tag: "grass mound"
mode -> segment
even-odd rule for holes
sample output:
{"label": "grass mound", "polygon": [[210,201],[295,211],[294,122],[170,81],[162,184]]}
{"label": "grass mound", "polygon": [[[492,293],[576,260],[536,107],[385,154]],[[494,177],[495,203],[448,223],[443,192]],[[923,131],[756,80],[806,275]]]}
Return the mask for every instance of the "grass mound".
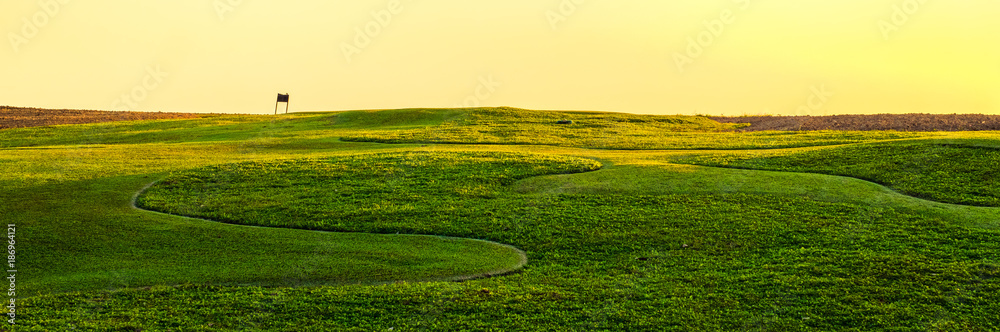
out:
{"label": "grass mound", "polygon": [[[925,137],[935,134],[874,131],[841,132],[837,131],[788,132],[773,131],[745,133],[733,132],[744,124],[719,123],[703,116],[663,116],[592,112],[537,111],[512,108],[466,108],[462,109],[416,109],[302,113],[272,116],[254,115],[203,115],[196,119],[114,122],[66,126],[23,128],[0,130],[0,148],[35,147],[80,144],[120,144],[222,142],[275,146],[283,144],[307,147],[325,146],[329,147],[345,142],[482,144],[522,144],[626,150],[673,149],[758,149],[811,146],[868,142],[886,139]],[[562,120],[571,120],[573,124],[558,124]]]}
{"label": "grass mound", "polygon": [[[459,284],[433,283],[279,289],[212,287],[173,287],[110,294],[80,293],[31,299],[30,305],[40,309],[36,320],[57,326],[86,315],[92,324],[137,328],[173,326],[208,326],[219,329],[292,330],[307,326],[317,329],[474,329],[548,330],[565,329],[660,330],[890,329],[911,330],[934,328],[949,330],[997,328],[994,314],[1000,307],[1000,268],[991,253],[1000,250],[995,231],[971,228],[886,207],[813,201],[809,199],[766,195],[517,194],[504,185],[529,175],[594,169],[596,164],[571,158],[481,153],[394,153],[268,163],[245,163],[181,172],[143,196],[144,203],[171,211],[194,207],[189,213],[294,226],[358,232],[423,233],[483,238],[514,245],[526,251],[531,262],[521,273]],[[172,309],[189,302],[212,304],[211,309]],[[267,202],[287,201],[295,209],[270,209]],[[54,311],[58,303],[77,303],[75,309]],[[114,302],[110,309],[94,310],[94,302]],[[122,317],[147,317],[139,322]]]}
{"label": "grass mound", "polygon": [[400,109],[396,110],[380,110],[350,111],[330,113],[330,117],[325,117],[334,127],[343,128],[363,129],[368,128],[391,128],[396,129],[419,128],[440,125],[445,122],[466,118],[470,112],[464,109]]}
{"label": "grass mound", "polygon": [[230,223],[344,231],[358,231],[357,224],[367,224],[363,231],[381,233],[426,233],[428,229],[412,228],[406,220],[436,216],[446,219],[468,200],[495,198],[505,192],[507,186],[520,179],[539,175],[584,172],[598,169],[601,165],[595,161],[569,157],[503,153],[447,153],[409,152],[338,157],[322,160],[295,160],[271,162],[253,162],[214,166],[176,173],[151,188],[139,197],[137,204],[144,208],[180,215],[200,217]]}
{"label": "grass mound", "polygon": [[[27,320],[42,328],[78,325],[155,329],[183,326],[231,330],[296,331],[304,329],[458,329],[553,330],[576,329],[642,330],[805,330],[922,330],[988,330],[998,328],[994,314],[1000,310],[1000,269],[992,254],[1000,249],[995,231],[971,229],[884,208],[755,195],[500,195],[495,198],[471,198],[446,208],[448,213],[409,216],[392,226],[375,214],[330,227],[356,230],[415,231],[489,238],[518,246],[528,252],[530,265],[518,274],[461,283],[431,283],[301,288],[164,287],[148,291],[130,290],[113,293],[80,293],[29,298]],[[345,209],[334,204],[311,207],[316,212]],[[295,218],[275,216],[277,222],[292,222]],[[321,188],[286,188],[288,193]]]}
{"label": "grass mound", "polygon": [[818,173],[854,177],[882,184],[908,195],[941,202],[979,206],[1000,206],[1000,155],[1000,149],[990,147],[920,142],[891,142],[830,148],[777,156],[760,157],[744,154],[716,155],[698,157],[691,159],[677,159],[681,162],[712,166],[765,170]]}
{"label": "grass mound", "polygon": [[[926,134],[891,132],[771,132],[733,133],[747,124],[720,123],[703,116],[667,116],[593,112],[535,111],[512,108],[476,108],[464,110],[465,114],[436,125],[429,125],[422,128],[396,129],[377,128],[347,133],[340,138],[345,141],[391,143],[501,144],[535,144],[602,149],[648,150],[653,149],[727,149],[778,148],[853,143],[885,139],[920,137]],[[433,110],[434,113],[452,114],[453,110]],[[560,123],[564,119],[573,123]]]}

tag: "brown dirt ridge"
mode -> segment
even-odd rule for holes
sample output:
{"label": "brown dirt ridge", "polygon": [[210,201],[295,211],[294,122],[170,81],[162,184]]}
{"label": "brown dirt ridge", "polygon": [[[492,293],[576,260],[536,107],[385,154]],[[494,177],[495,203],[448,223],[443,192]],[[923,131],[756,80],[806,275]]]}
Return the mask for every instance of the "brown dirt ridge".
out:
{"label": "brown dirt ridge", "polygon": [[725,117],[708,117],[716,121],[726,123],[750,123],[749,127],[741,128],[740,131],[763,131],[767,130],[784,131],[805,131],[828,130],[863,131],[887,130],[904,131],[991,131],[1000,130],[1000,115],[968,114],[874,114],[870,115],[840,115],[818,116],[747,116]]}
{"label": "brown dirt ridge", "polygon": [[[713,120],[724,123],[747,123],[751,125],[739,131],[801,131],[834,130],[869,131],[882,130],[911,131],[1000,131],[1000,115],[968,114],[874,114],[870,115],[791,116],[761,116],[707,117]],[[77,110],[59,110],[5,106],[0,106],[0,130],[5,129],[70,124],[80,124],[123,121],[200,118],[207,114],[183,113]]]}
{"label": "brown dirt ridge", "polygon": [[70,124],[80,124],[122,121],[169,119],[186,119],[200,117],[204,114],[182,113],[148,112],[114,111],[72,110],[56,110],[33,108],[26,108],[6,106],[0,106],[0,129],[5,129]]}

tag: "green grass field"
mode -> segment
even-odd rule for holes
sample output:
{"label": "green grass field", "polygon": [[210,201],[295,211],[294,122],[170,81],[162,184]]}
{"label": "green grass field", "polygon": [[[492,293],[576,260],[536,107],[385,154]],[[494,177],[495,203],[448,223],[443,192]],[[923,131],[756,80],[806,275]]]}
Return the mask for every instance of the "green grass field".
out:
{"label": "green grass field", "polygon": [[505,108],[437,110],[423,109],[295,114],[276,116],[221,115],[204,118],[26,128],[0,131],[0,215],[17,229],[16,331],[406,331],[417,330],[914,331],[994,331],[1000,329],[1000,192],[997,188],[1000,132],[735,132],[740,126],[692,116],[654,116],[585,112],[544,112]]}

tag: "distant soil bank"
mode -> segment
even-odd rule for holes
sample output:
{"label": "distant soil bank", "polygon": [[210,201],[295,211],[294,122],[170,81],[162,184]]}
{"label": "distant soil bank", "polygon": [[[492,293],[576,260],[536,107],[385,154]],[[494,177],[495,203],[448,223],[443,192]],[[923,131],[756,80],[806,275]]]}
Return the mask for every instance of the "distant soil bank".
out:
{"label": "distant soil bank", "polygon": [[204,114],[183,113],[143,112],[115,111],[67,110],[55,110],[31,108],[23,108],[3,106],[0,110],[0,129],[32,127],[67,124],[78,124],[123,121],[167,119],[177,119],[198,118]]}
{"label": "distant soil bank", "polygon": [[748,123],[752,126],[742,128],[741,131],[757,131],[772,130],[785,131],[846,130],[870,131],[877,130],[916,131],[981,131],[1000,130],[1000,115],[966,114],[874,114],[872,115],[842,115],[820,116],[750,116],[728,117],[708,117],[716,121],[726,123]]}
{"label": "distant soil bank", "polygon": [[[908,131],[1000,131],[1000,115],[968,114],[874,114],[868,115],[796,116],[759,116],[707,117],[720,123],[748,123],[751,125],[738,131],[764,131],[769,130],[790,131],[843,130],[868,131],[885,130]],[[188,113],[113,111],[78,110],[61,110],[0,106],[0,130],[6,129],[68,124],[80,124],[123,121],[200,118],[209,114]]]}

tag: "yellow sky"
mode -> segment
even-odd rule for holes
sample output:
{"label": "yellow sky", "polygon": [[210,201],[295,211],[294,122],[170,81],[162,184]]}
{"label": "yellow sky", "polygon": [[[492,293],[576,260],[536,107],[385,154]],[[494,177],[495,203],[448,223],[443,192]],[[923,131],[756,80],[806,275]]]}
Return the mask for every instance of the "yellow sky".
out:
{"label": "yellow sky", "polygon": [[0,47],[0,105],[60,108],[243,113],[271,113],[277,92],[290,92],[292,111],[502,105],[538,109],[596,110],[664,114],[722,114],[969,113],[1000,113],[1000,2],[993,0],[525,0],[481,1],[437,0],[307,0],[285,1],[245,0],[53,0],[13,1],[0,2],[0,29],[5,41]]}

